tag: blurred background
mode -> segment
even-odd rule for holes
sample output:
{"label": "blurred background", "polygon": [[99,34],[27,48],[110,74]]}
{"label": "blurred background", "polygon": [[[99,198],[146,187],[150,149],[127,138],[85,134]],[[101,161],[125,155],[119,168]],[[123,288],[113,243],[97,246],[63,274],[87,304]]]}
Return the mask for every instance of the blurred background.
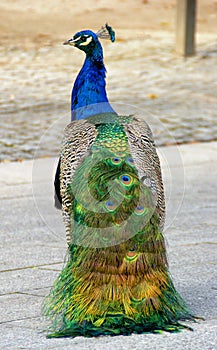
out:
{"label": "blurred background", "polygon": [[[167,145],[175,142],[181,143],[217,140],[217,0],[197,0],[196,55],[187,59],[176,55],[175,48],[176,0],[84,0],[80,1],[58,0],[37,1],[29,0],[1,0],[0,9],[0,67],[1,73],[0,98],[0,161],[7,161],[28,159],[36,157],[58,156],[64,126],[70,122],[70,97],[72,85],[84,60],[84,54],[73,47],[65,47],[61,44],[76,32],[83,29],[89,29],[96,31],[107,22],[116,30],[116,43],[102,41],[107,72],[107,93],[111,103],[125,105],[124,110],[141,115],[151,125],[157,145]],[[47,129],[55,131],[43,136]]]}

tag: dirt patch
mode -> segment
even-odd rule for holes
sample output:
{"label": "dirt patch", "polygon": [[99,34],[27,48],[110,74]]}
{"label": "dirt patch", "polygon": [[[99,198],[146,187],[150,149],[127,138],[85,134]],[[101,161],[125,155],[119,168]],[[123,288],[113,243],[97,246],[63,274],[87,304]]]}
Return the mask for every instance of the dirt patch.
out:
{"label": "dirt patch", "polygon": [[[134,0],[136,1],[124,0],[120,1],[114,0],[107,1],[101,0],[85,0],[77,2],[73,2],[70,0],[49,0],[45,2],[41,0],[36,1],[19,0],[19,2],[12,0],[2,0],[0,7],[0,44],[8,46],[12,45],[26,48],[34,46],[45,46],[54,44],[64,39],[78,30],[86,28],[96,30],[107,21],[114,27],[117,32],[121,29],[128,29],[134,37],[136,35],[134,30],[140,31],[151,30],[174,31],[176,20],[176,0]],[[201,33],[204,32],[214,33],[217,29],[217,0],[199,0],[197,7],[197,31]]]}

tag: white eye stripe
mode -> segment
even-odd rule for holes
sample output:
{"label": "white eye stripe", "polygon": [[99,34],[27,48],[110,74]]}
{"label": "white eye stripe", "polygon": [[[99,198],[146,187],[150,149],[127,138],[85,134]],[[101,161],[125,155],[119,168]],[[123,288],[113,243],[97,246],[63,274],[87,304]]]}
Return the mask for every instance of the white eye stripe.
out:
{"label": "white eye stripe", "polygon": [[80,40],[81,36],[77,37],[79,38],[73,39],[73,42],[75,42],[79,40]]}
{"label": "white eye stripe", "polygon": [[80,46],[86,46],[92,41],[92,37],[90,36],[86,38],[88,39],[87,40],[79,45]]}

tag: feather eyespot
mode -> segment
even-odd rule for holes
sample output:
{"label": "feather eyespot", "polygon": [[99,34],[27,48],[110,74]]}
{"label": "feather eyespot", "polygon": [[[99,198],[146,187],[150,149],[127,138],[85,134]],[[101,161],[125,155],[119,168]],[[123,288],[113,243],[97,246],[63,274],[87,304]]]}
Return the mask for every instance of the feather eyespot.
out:
{"label": "feather eyespot", "polygon": [[125,260],[129,262],[133,262],[136,261],[139,255],[139,252],[133,251],[129,251],[126,253]]}
{"label": "feather eyespot", "polygon": [[134,163],[134,161],[132,157],[130,157],[129,159],[128,157],[128,162],[132,164]]}
{"label": "feather eyespot", "polygon": [[132,177],[129,175],[126,174],[121,176],[121,180],[123,184],[128,186],[132,184]]}
{"label": "feather eyespot", "polygon": [[138,215],[142,215],[145,211],[145,210],[144,206],[140,205],[138,205],[135,209],[135,213]]}
{"label": "feather eyespot", "polygon": [[106,203],[106,207],[109,211],[113,211],[115,208],[116,207],[114,202],[110,201],[107,201]]}
{"label": "feather eyespot", "polygon": [[111,159],[112,163],[116,165],[120,164],[122,161],[120,158],[116,157],[115,157]]}

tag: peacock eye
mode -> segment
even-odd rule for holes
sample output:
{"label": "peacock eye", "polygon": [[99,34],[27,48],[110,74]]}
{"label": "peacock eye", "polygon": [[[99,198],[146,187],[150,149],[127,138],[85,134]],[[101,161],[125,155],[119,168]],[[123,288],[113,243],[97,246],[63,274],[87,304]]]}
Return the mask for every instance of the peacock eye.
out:
{"label": "peacock eye", "polygon": [[106,202],[106,208],[110,211],[114,211],[114,210],[116,207],[115,203],[111,201],[107,201],[109,202]]}
{"label": "peacock eye", "polygon": [[135,209],[135,213],[138,215],[142,215],[145,211],[145,209],[143,205],[138,205]]}
{"label": "peacock eye", "polygon": [[86,37],[83,36],[83,38],[82,36],[80,40],[83,42],[87,41],[86,40]]}
{"label": "peacock eye", "polygon": [[119,157],[115,157],[111,159],[112,164],[118,165],[122,163],[122,159],[118,158]]}
{"label": "peacock eye", "polygon": [[132,184],[133,180],[131,176],[127,174],[123,175],[120,177],[120,181],[121,180],[123,184],[128,186]]}

